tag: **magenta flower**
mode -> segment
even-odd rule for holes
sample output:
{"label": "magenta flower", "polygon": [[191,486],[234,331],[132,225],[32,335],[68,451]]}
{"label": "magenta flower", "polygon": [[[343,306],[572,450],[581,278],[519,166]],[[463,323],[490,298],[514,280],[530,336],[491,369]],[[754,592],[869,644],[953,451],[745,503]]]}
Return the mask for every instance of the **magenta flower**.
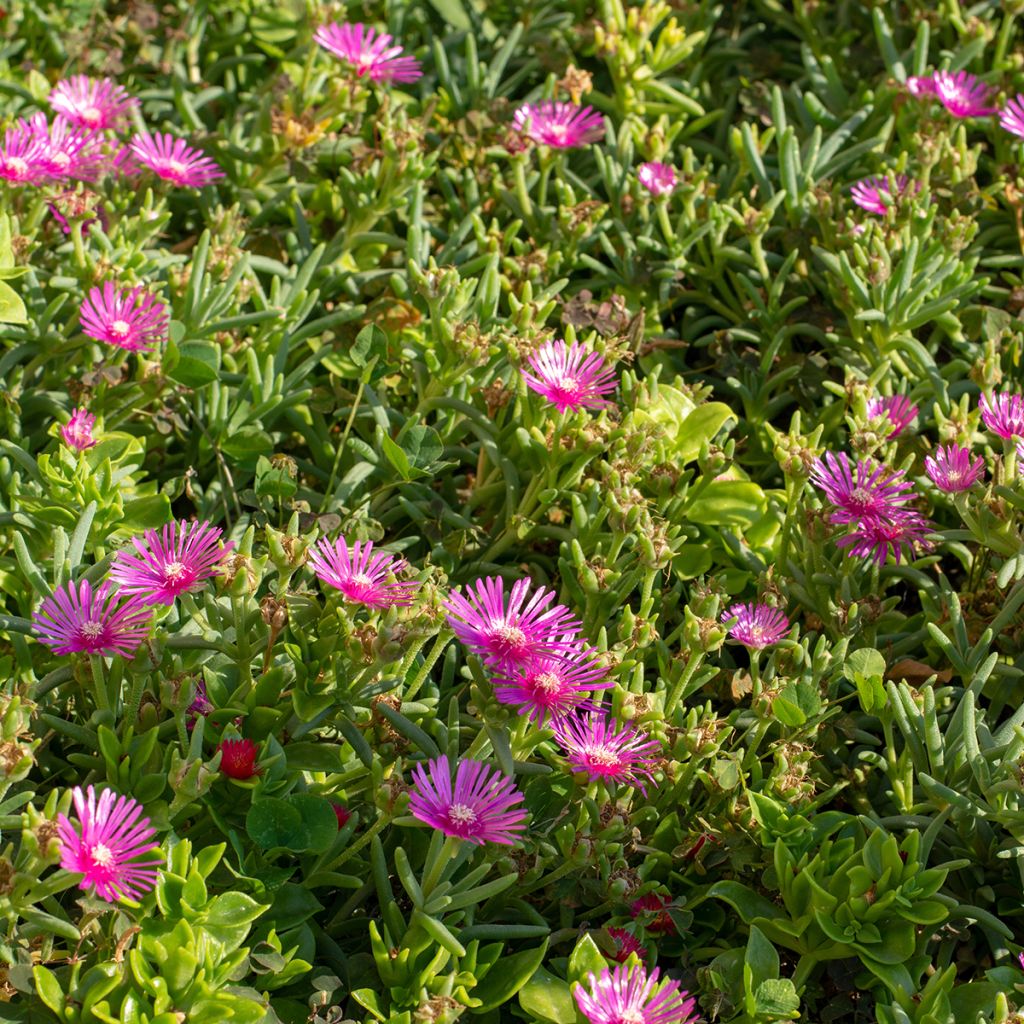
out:
{"label": "magenta flower", "polygon": [[887,438],[891,439],[897,436],[912,423],[918,414],[919,410],[905,395],[897,395],[870,399],[867,404],[867,415],[870,420],[883,416],[888,419],[893,428]]}
{"label": "magenta flower", "polygon": [[827,498],[836,508],[829,517],[833,524],[842,525],[859,522],[865,519],[890,519],[899,512],[904,504],[912,499],[912,484],[904,478],[902,471],[891,471],[868,460],[859,460],[852,472],[846,454],[825,453],[824,458],[816,461],[810,473],[813,483],[823,490]]}
{"label": "magenta flower", "polygon": [[558,718],[574,711],[592,707],[590,696],[595,690],[605,689],[614,685],[607,677],[607,669],[595,659],[596,651],[581,645],[570,647],[557,656],[541,656],[524,667],[494,679],[494,694],[499,703],[517,707],[519,715],[525,714],[536,725],[543,725],[547,717]]}
{"label": "magenta flower", "polygon": [[129,145],[131,152],[140,163],[154,172],[157,176],[178,186],[200,188],[224,176],[216,162],[205,156],[201,150],[189,146],[185,141],[165,133],[140,133],[134,135]]}
{"label": "magenta flower", "polygon": [[[884,216],[895,198],[907,194],[911,184],[906,174],[899,174],[894,176],[894,185],[885,177],[873,176],[860,180],[850,187],[851,196],[856,205],[867,211]],[[916,191],[921,186],[914,186]]]}
{"label": "magenta flower", "polygon": [[653,782],[652,768],[657,765],[659,759],[649,755],[660,750],[660,743],[628,724],[622,725],[602,711],[594,711],[585,716],[575,715],[557,720],[552,725],[573,771],[584,773],[591,779],[599,779],[636,787],[646,795],[643,778]]}
{"label": "magenta flower", "polygon": [[577,148],[600,139],[604,136],[605,126],[604,117],[589,106],[580,107],[574,104],[558,101],[545,100],[537,104],[525,104],[516,110],[513,119],[515,129],[531,138],[534,142],[559,149]]}
{"label": "magenta flower", "polygon": [[582,344],[575,342],[569,347],[563,339],[548,342],[527,358],[534,372],[521,368],[521,374],[528,387],[548,399],[559,411],[606,408],[615,404],[602,397],[614,391],[617,385],[617,376],[614,370],[608,367],[598,353],[589,353]]}
{"label": "magenta flower", "polygon": [[423,75],[419,61],[412,57],[402,55],[402,46],[392,45],[393,37],[385,33],[378,34],[374,28],[358,23],[332,23],[321,27],[314,33],[314,40],[321,46],[353,66],[358,77],[368,76],[374,82],[414,82]]}
{"label": "magenta flower", "polygon": [[95,287],[90,290],[80,309],[80,320],[83,333],[95,339],[131,351],[152,351],[153,347],[167,340],[169,327],[166,307],[139,285],[127,292],[119,292],[113,283],[108,281],[101,288]]}
{"label": "magenta flower", "polygon": [[95,131],[119,130],[122,126],[132,108],[138,106],[138,100],[130,96],[124,88],[109,78],[95,79],[79,74],[58,82],[48,97],[51,107],[73,124]]}
{"label": "magenta flower", "polygon": [[147,603],[170,605],[179,594],[198,590],[203,582],[216,574],[216,567],[234,545],[232,541],[220,547],[221,529],[205,522],[183,522],[166,524],[159,533],[155,530],[147,530],[142,540],[133,536],[132,542],[137,554],[129,554],[127,549],[118,550],[110,570],[110,578],[119,584],[124,593],[136,594]]}
{"label": "magenta flower", "polygon": [[1020,395],[1006,392],[996,395],[982,395],[979,400],[981,418],[987,428],[998,436],[1007,439],[1024,436],[1024,400]]}
{"label": "magenta flower", "polygon": [[38,139],[43,150],[38,162],[40,167],[48,179],[55,181],[75,179],[93,182],[103,175],[109,160],[106,151],[107,141],[102,135],[74,125],[61,115],[56,116],[51,125],[43,113],[37,113],[26,122],[22,121],[24,128]]}
{"label": "magenta flower", "polygon": [[918,547],[928,551],[933,545],[926,538],[932,529],[932,524],[921,515],[911,510],[902,510],[890,520],[866,519],[847,535],[837,541],[837,547],[849,549],[848,553],[853,556],[870,558],[880,565],[884,564],[890,552],[898,565],[905,547],[909,559]]}
{"label": "magenta flower", "polygon": [[912,76],[907,79],[906,84],[906,88],[911,94],[917,98],[923,98],[937,95],[937,88],[933,74],[924,76]]}
{"label": "magenta flower", "polygon": [[958,118],[982,117],[996,113],[996,108],[986,105],[992,94],[991,87],[981,82],[975,75],[962,71],[954,73],[946,71],[939,71],[934,74],[935,90],[938,97],[949,112]]}
{"label": "magenta flower", "polygon": [[668,909],[673,906],[672,901],[655,892],[650,892],[634,900],[630,905],[630,915],[633,920],[639,920],[645,931],[655,934],[663,934],[676,933],[677,927]]}
{"label": "magenta flower", "polygon": [[999,122],[1004,129],[1020,138],[1024,138],[1024,94],[1018,94],[1016,98],[1008,101],[1006,105],[999,113]]}
{"label": "magenta flower", "polygon": [[414,784],[411,791],[409,810],[413,816],[447,835],[479,845],[489,842],[512,846],[524,830],[525,808],[512,808],[523,801],[523,797],[510,778],[480,762],[469,760],[459,761],[453,788],[447,755],[413,767]]}
{"label": "magenta flower", "polygon": [[190,728],[194,725],[198,717],[207,715],[214,710],[214,706],[210,700],[205,683],[202,679],[197,679],[195,683],[195,690],[193,698],[187,710],[187,721]]}
{"label": "magenta flower", "polygon": [[44,183],[49,177],[45,164],[47,153],[46,145],[23,120],[6,131],[3,146],[0,150],[0,179],[16,185],[38,185]]}
{"label": "magenta flower", "polygon": [[52,597],[46,599],[32,618],[33,629],[40,641],[58,654],[79,653],[130,656],[149,634],[149,609],[133,598],[119,606],[119,596],[111,591],[111,583],[107,580],[95,592],[86,579],[77,584],[69,582],[55,591]]}
{"label": "magenta flower", "polygon": [[61,426],[60,431],[63,442],[69,447],[80,452],[95,446],[98,442],[93,438],[92,430],[96,417],[85,410],[76,408],[67,424]]}
{"label": "magenta flower", "polygon": [[640,165],[637,172],[638,179],[643,186],[655,196],[670,194],[674,189],[677,182],[677,174],[672,166],[659,162],[647,162]]}
{"label": "magenta flower", "polygon": [[615,948],[612,958],[619,963],[625,963],[633,953],[642,959],[647,957],[647,949],[641,940],[626,929],[614,927],[608,927],[607,932]]}
{"label": "magenta flower", "polygon": [[262,773],[257,763],[259,748],[254,740],[246,738],[224,739],[218,746],[218,751],[221,755],[220,772],[230,778],[244,781]]}
{"label": "magenta flower", "polygon": [[83,874],[80,887],[109,902],[115,902],[123,896],[136,901],[154,887],[161,859],[139,860],[142,856],[159,848],[150,820],[142,815],[143,808],[134,799],[116,794],[113,790],[103,790],[98,799],[92,785],[84,791],[78,786],[71,791],[80,828],[79,832],[64,813],[58,815],[58,835],[62,844],[61,867],[70,872]]}
{"label": "magenta flower", "polygon": [[414,593],[421,584],[417,581],[397,582],[389,578],[406,567],[405,561],[387,552],[373,553],[373,543],[356,541],[350,549],[343,537],[332,543],[326,538],[321,538],[308,554],[308,562],[322,582],[340,591],[348,602],[384,609],[397,605],[407,605],[412,602]]}
{"label": "magenta flower", "polygon": [[759,650],[775,644],[784,639],[790,628],[790,623],[786,615],[779,609],[763,603],[737,603],[724,612],[722,618],[723,623],[736,617],[737,621],[728,631],[730,637],[750,649]]}
{"label": "magenta flower", "polygon": [[632,967],[621,965],[611,970],[605,968],[598,979],[593,973],[588,973],[589,989],[578,983],[573,993],[580,1011],[591,1024],[690,1024],[696,1020],[694,999],[680,989],[678,981],[670,980],[658,984],[659,969],[655,968],[649,975],[645,967],[640,964]]}
{"label": "magenta flower", "polygon": [[560,604],[548,608],[555,597],[555,592],[542,587],[531,595],[531,580],[516,580],[506,601],[504,581],[499,577],[478,579],[467,587],[467,597],[457,591],[450,593],[443,606],[448,611],[448,621],[458,639],[489,666],[504,674],[527,667],[540,658],[555,657],[572,648],[574,639],[580,632],[581,624],[566,607]]}
{"label": "magenta flower", "polygon": [[950,493],[957,493],[970,489],[985,473],[985,460],[980,456],[972,458],[970,449],[951,444],[936,448],[934,455],[926,456],[924,462],[927,475],[940,490]]}

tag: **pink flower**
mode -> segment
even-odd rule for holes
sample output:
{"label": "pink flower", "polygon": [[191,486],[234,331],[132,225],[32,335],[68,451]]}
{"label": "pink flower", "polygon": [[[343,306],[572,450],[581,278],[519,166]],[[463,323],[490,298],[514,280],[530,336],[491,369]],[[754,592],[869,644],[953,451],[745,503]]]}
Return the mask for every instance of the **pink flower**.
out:
{"label": "pink flower", "polygon": [[548,608],[555,597],[555,592],[542,587],[530,595],[531,581],[526,579],[515,582],[506,601],[504,581],[499,577],[479,579],[467,587],[468,597],[457,591],[451,593],[442,606],[448,611],[448,621],[459,640],[491,667],[504,674],[527,667],[541,657],[555,657],[572,648],[574,638],[579,634],[582,625],[563,604]]}
{"label": "pink flower", "polygon": [[677,176],[673,166],[659,162],[647,162],[640,165],[637,172],[638,179],[643,186],[655,196],[670,194],[674,189],[677,182]]}
{"label": "pink flower", "polygon": [[1000,111],[999,116],[1000,125],[1007,131],[1019,137],[1024,139],[1024,94],[1018,94],[1015,99],[1009,100],[1004,108]]}
{"label": "pink flower", "polygon": [[525,104],[516,110],[513,119],[513,126],[520,132],[527,135],[535,142],[559,149],[577,148],[600,139],[604,136],[605,126],[604,117],[589,106],[580,107],[574,104],[558,101],[545,100],[537,104]]}
{"label": "pink flower", "polygon": [[347,824],[351,817],[351,812],[343,805],[332,800],[331,805],[336,817],[339,831]]}
{"label": "pink flower", "polygon": [[96,417],[85,410],[76,408],[67,424],[61,426],[60,431],[63,442],[69,447],[80,452],[95,446],[98,442],[93,438],[92,430]]}
{"label": "pink flower", "polygon": [[143,539],[131,538],[136,554],[129,554],[126,549],[117,552],[110,570],[110,578],[119,584],[124,592],[138,595],[148,603],[170,605],[179,594],[198,590],[204,581],[215,575],[215,568],[233,546],[232,541],[220,548],[221,529],[205,522],[183,522],[166,524],[159,533],[155,530],[146,531]]}
{"label": "pink flower", "polygon": [[670,979],[658,985],[659,969],[655,968],[649,975],[643,964],[631,966],[620,965],[612,970],[604,969],[599,978],[592,973],[588,974],[589,989],[580,984],[576,986],[573,993],[580,1010],[590,1024],[689,1024],[696,1020],[694,999],[680,989],[678,982]]}
{"label": "pink flower", "polygon": [[[895,192],[893,192],[893,185],[886,177],[872,176],[856,182],[850,189],[852,199],[860,208],[879,215],[885,215],[895,198],[907,194],[911,184],[907,176],[902,173],[894,176]],[[916,192],[920,186],[915,186]]]}
{"label": "pink flower", "polygon": [[80,308],[80,320],[83,333],[95,339],[131,351],[150,351],[168,338],[169,322],[165,306],[139,286],[125,292],[118,291],[113,283],[108,281],[101,288],[93,287]]}
{"label": "pink flower", "polygon": [[187,711],[188,726],[193,727],[198,717],[205,716],[214,711],[214,706],[210,700],[206,686],[202,679],[198,679],[195,684],[195,693]]}
{"label": "pink flower", "polygon": [[1024,436],[1024,399],[1019,395],[1006,392],[996,395],[982,395],[979,400],[981,418],[987,428],[998,436],[1007,439]]}
{"label": "pink flower", "polygon": [[308,561],[316,575],[322,582],[340,591],[348,602],[384,609],[397,605],[407,605],[412,602],[414,593],[421,584],[417,581],[398,582],[388,579],[407,566],[404,560],[385,552],[373,553],[373,543],[356,541],[350,548],[342,537],[332,543],[326,538],[321,538],[308,553]]}
{"label": "pink flower", "polygon": [[957,493],[970,489],[985,473],[985,460],[980,456],[972,458],[970,449],[951,444],[936,449],[934,455],[925,457],[924,463],[927,475],[940,490],[950,493]]}
{"label": "pink flower", "polygon": [[939,71],[934,74],[936,94],[947,110],[957,118],[963,118],[987,116],[997,112],[996,108],[986,105],[993,92],[991,87],[981,82],[975,75],[962,71],[954,73],[946,71]]}
{"label": "pink flower", "polygon": [[413,816],[449,836],[466,840],[477,845],[492,842],[503,845],[513,845],[525,828],[526,809],[522,807],[511,809],[523,801],[523,797],[510,778],[480,762],[469,760],[459,761],[453,789],[448,757],[442,756],[428,762],[426,768],[420,763],[413,768],[414,783],[408,808]]}
{"label": "pink flower", "polygon": [[101,135],[74,125],[61,115],[56,116],[51,125],[43,113],[37,113],[26,122],[20,122],[39,140],[43,151],[38,163],[48,179],[56,181],[75,179],[93,182],[103,175],[108,162],[108,156],[106,152],[107,140]]}
{"label": "pink flower", "polygon": [[95,592],[86,579],[77,584],[69,582],[55,591],[52,597],[46,598],[33,618],[33,628],[40,641],[58,654],[85,652],[94,654],[130,656],[148,635],[150,614],[148,609],[133,598],[118,607],[119,596],[111,591],[111,583],[107,580]]}
{"label": "pink flower", "polygon": [[617,376],[597,353],[589,353],[582,344],[575,342],[569,347],[563,339],[547,343],[527,358],[533,373],[521,368],[522,377],[529,388],[547,398],[559,411],[604,408],[615,404],[602,397],[614,391],[617,385]]}
{"label": "pink flower", "polygon": [[789,620],[780,609],[761,603],[738,603],[726,610],[722,615],[723,622],[737,617],[737,622],[728,629],[729,636],[750,649],[759,650],[777,643],[785,638],[790,626]]}
{"label": "pink flower", "polygon": [[846,454],[825,453],[824,459],[817,460],[810,473],[813,483],[823,490],[827,498],[836,508],[829,517],[832,524],[845,525],[867,519],[887,519],[899,512],[904,504],[912,499],[912,484],[904,479],[902,471],[890,471],[867,460],[859,460],[852,472]]}
{"label": "pink flower", "polygon": [[154,886],[161,859],[139,860],[142,856],[159,848],[150,820],[142,816],[142,807],[133,799],[119,795],[109,789],[103,791],[98,798],[92,785],[84,791],[76,786],[71,792],[81,830],[76,829],[65,814],[59,814],[57,825],[61,845],[61,867],[70,872],[83,874],[80,886],[85,891],[93,890],[98,897],[108,902],[115,902],[123,896],[136,901]]}
{"label": "pink flower", "polygon": [[393,37],[385,33],[378,34],[374,28],[358,23],[332,23],[321,27],[314,34],[314,39],[321,46],[352,65],[359,77],[367,76],[374,82],[413,82],[423,76],[419,61],[412,57],[402,55],[402,46],[392,45]]}
{"label": "pink flower", "polygon": [[925,539],[933,527],[924,517],[910,510],[902,510],[889,520],[879,519],[866,519],[847,535],[837,541],[837,547],[849,549],[848,554],[859,557],[868,557],[882,566],[891,552],[898,565],[905,547],[909,558],[913,555],[916,547],[929,551],[933,545]]}
{"label": "pink flower", "polygon": [[650,755],[661,750],[659,742],[628,724],[621,725],[603,711],[593,711],[586,716],[576,715],[557,720],[553,724],[556,737],[563,748],[573,771],[584,773],[591,779],[598,779],[637,787],[646,795],[642,779],[654,782],[651,769],[657,765],[659,759]]}
{"label": "pink flower", "polygon": [[53,109],[74,124],[95,131],[120,130],[132,108],[138,106],[138,100],[130,96],[124,88],[109,78],[95,79],[79,74],[58,82],[49,95],[49,102]]}
{"label": "pink flower", "polygon": [[130,143],[130,150],[141,164],[153,171],[157,176],[178,186],[200,188],[224,176],[223,172],[211,158],[205,156],[201,150],[188,146],[185,141],[164,133],[141,133],[134,135]]}
{"label": "pink flower", "polygon": [[647,956],[647,948],[640,939],[625,929],[614,927],[608,927],[607,932],[615,947],[612,957],[619,963],[625,963],[630,956],[634,954],[643,959]]}
{"label": "pink flower", "polygon": [[933,74],[925,76],[912,76],[907,79],[906,84],[906,88],[911,94],[917,98],[923,98],[937,95],[937,89]]}
{"label": "pink flower", "polygon": [[671,901],[656,893],[651,892],[633,901],[630,906],[631,917],[635,920],[639,919],[645,930],[653,934],[665,934],[677,931],[676,925],[667,909],[672,905]]}
{"label": "pink flower", "polygon": [[3,146],[0,150],[0,178],[16,185],[38,185],[44,183],[49,177],[45,164],[47,153],[46,145],[23,120],[6,131]]}
{"label": "pink flower", "polygon": [[912,423],[918,414],[919,408],[915,405],[904,395],[897,395],[870,399],[867,404],[867,415],[870,420],[883,416],[888,418],[894,430],[887,437],[891,439],[897,436]]}
{"label": "pink flower", "polygon": [[221,773],[233,779],[240,780],[247,780],[259,774],[261,770],[256,763],[259,750],[258,745],[251,739],[229,739],[221,742],[217,748],[221,755],[220,768]]}

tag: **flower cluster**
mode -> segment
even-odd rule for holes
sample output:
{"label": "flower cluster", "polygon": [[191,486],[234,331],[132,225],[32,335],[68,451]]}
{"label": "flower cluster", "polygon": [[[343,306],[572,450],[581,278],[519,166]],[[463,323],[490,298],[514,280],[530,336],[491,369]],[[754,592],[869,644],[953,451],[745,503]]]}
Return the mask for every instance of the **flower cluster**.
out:
{"label": "flower cluster", "polygon": [[961,119],[991,116],[997,113],[1000,126],[1006,131],[1020,138],[1024,138],[1024,93],[1008,100],[1002,108],[990,105],[995,89],[968,72],[937,71],[929,75],[909,77],[906,84],[908,92],[920,99],[936,98],[952,116]]}

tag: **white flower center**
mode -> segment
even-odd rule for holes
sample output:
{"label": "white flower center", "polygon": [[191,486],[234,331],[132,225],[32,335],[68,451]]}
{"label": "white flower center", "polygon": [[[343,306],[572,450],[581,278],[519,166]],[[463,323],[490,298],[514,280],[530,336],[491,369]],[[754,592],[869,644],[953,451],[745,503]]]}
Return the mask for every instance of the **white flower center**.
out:
{"label": "white flower center", "polygon": [[125,339],[130,332],[130,324],[122,319],[117,319],[111,323],[109,329],[111,334],[118,338]]}
{"label": "white flower center", "polygon": [[98,866],[106,868],[112,866],[114,862],[114,856],[112,851],[104,844],[98,844],[93,847],[90,854],[94,863]]}
{"label": "white flower center", "polygon": [[557,141],[563,141],[566,139],[569,129],[568,125],[563,123],[554,123],[547,126],[548,134]]}
{"label": "white flower center", "polygon": [[591,747],[585,751],[587,758],[592,763],[604,767],[613,767],[620,764],[620,759],[616,753],[604,747]]}
{"label": "white flower center", "polygon": [[873,497],[871,491],[863,487],[856,487],[850,493],[851,501],[861,506],[866,506],[872,503]]}
{"label": "white flower center", "polygon": [[12,157],[7,160],[7,164],[13,174],[18,177],[24,177],[28,170],[28,163],[24,159],[17,157]]}
{"label": "white flower center", "polygon": [[175,562],[167,563],[164,567],[164,575],[166,580],[172,583],[176,583],[182,578],[186,571],[186,567],[180,560]]}
{"label": "white flower center", "polygon": [[524,646],[526,639],[525,633],[517,627],[506,623],[500,623],[495,625],[492,631],[493,638],[502,646],[506,648],[518,649]]}
{"label": "white flower center", "polygon": [[468,826],[476,823],[478,817],[474,809],[465,804],[457,803],[453,803],[450,808],[448,814],[450,820],[454,823],[460,826]]}
{"label": "white flower center", "polygon": [[533,688],[541,694],[553,694],[559,692],[561,688],[561,680],[558,675],[552,672],[545,672],[537,675],[533,680]]}
{"label": "white flower center", "polygon": [[67,153],[63,152],[59,152],[51,154],[51,163],[59,169],[65,169],[70,165],[71,160]]}
{"label": "white flower center", "polygon": [[558,379],[555,385],[558,390],[567,393],[571,393],[577,391],[579,387],[579,383],[578,378],[567,376]]}
{"label": "white flower center", "polygon": [[82,624],[81,629],[82,636],[90,640],[95,640],[103,633],[103,626],[101,622],[90,620]]}
{"label": "white flower center", "polygon": [[187,165],[178,160],[169,160],[167,166],[169,172],[179,178],[184,177],[188,170]]}
{"label": "white flower center", "polygon": [[80,117],[83,122],[90,127],[96,127],[102,119],[102,112],[97,106],[90,106],[81,110]]}

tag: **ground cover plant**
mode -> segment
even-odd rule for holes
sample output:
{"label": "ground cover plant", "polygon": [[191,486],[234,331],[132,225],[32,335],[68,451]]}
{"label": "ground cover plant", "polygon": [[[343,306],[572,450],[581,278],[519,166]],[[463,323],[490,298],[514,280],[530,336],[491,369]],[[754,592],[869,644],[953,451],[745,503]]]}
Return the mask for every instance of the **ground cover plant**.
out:
{"label": "ground cover plant", "polygon": [[1024,1020],[1024,543],[1024,371],[1024,3],[611,0],[351,2],[17,0],[0,17],[0,423],[0,1020],[161,1024],[513,1021],[669,1024],[698,1020],[973,1024]]}

